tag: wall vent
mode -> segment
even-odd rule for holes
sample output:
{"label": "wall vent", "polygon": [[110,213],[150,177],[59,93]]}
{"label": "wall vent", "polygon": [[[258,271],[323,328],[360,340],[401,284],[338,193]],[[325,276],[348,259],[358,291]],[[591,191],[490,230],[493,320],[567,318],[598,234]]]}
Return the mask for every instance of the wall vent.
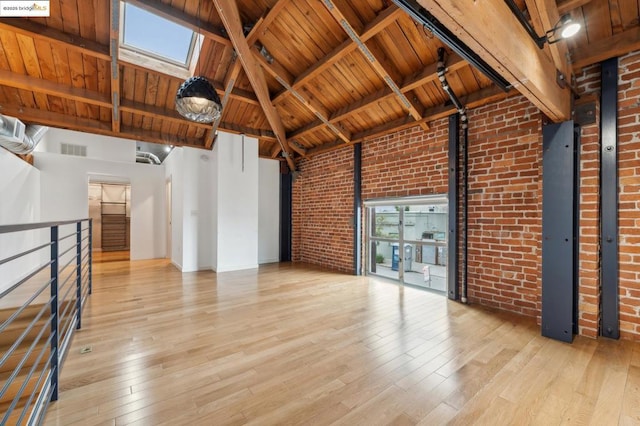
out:
{"label": "wall vent", "polygon": [[61,143],[61,154],[66,155],[85,157],[87,156],[87,147],[83,145],[77,145],[73,144]]}

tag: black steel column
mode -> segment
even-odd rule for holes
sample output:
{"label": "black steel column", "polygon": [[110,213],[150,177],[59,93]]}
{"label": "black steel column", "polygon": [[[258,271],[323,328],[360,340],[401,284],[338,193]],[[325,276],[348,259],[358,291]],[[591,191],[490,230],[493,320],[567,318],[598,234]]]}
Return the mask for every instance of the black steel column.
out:
{"label": "black steel column", "polygon": [[448,226],[449,230],[448,237],[447,273],[448,281],[447,286],[449,299],[458,300],[460,296],[458,283],[459,275],[459,269],[458,246],[459,242],[458,231],[459,189],[459,114],[449,116],[448,164],[448,198],[449,202],[448,221]]}
{"label": "black steel column", "polygon": [[562,123],[543,126],[543,179],[542,232],[542,335],[548,337],[567,342],[572,342],[576,316],[574,299],[576,294],[577,278],[575,264],[577,260],[575,251],[576,237],[577,204],[575,199],[578,195],[576,185],[576,152],[573,121],[567,121]]}
{"label": "black steel column", "polygon": [[358,276],[362,274],[362,263],[361,259],[362,249],[362,202],[361,198],[362,178],[362,166],[361,162],[362,152],[362,147],[360,143],[354,145],[354,198],[353,221],[354,230],[353,253],[353,259],[354,275]]}
{"label": "black steel column", "polygon": [[618,280],[619,276],[618,263],[618,175],[617,146],[618,139],[617,128],[617,118],[618,102],[617,97],[618,83],[618,58],[612,58],[602,63],[601,74],[601,160],[600,193],[601,291],[601,336],[619,339],[619,295]]}
{"label": "black steel column", "polygon": [[292,261],[292,178],[292,174],[289,172],[280,174],[280,262]]}

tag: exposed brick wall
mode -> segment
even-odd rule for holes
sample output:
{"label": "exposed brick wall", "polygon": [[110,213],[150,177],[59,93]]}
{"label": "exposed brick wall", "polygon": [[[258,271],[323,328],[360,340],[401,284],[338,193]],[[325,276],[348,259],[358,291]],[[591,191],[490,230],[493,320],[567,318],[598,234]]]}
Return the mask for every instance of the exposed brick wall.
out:
{"label": "exposed brick wall", "polygon": [[[539,318],[541,304],[542,114],[522,96],[514,97],[470,111],[469,116],[469,297],[469,301]],[[302,176],[294,185],[294,259],[313,263],[351,273],[353,232],[351,228],[353,181],[353,151],[346,148],[300,162]],[[640,186],[640,51],[620,58],[619,93],[620,238],[620,324],[622,338],[640,340]],[[426,132],[417,127],[363,143],[363,199],[412,196],[447,192],[447,119],[430,122],[431,129]],[[598,123],[582,127],[580,161],[579,333],[596,338],[600,314],[599,209],[600,138]],[[577,77],[581,94],[600,97],[600,66],[596,65],[584,69]]]}
{"label": "exposed brick wall", "polygon": [[[596,114],[596,123],[581,127],[580,170],[580,205],[579,234],[579,314],[578,325],[580,334],[590,337],[597,337],[600,314],[599,308],[600,300],[600,275],[599,248],[600,220],[599,189],[600,177],[599,104],[598,100]],[[600,99],[600,65],[594,65],[585,69],[576,77],[580,95],[587,100],[594,99]]]}
{"label": "exposed brick wall", "polygon": [[619,58],[619,91],[618,95],[619,109],[618,123],[619,141],[619,188],[620,192],[619,211],[620,242],[619,246],[620,278],[620,331],[623,338],[640,340],[640,51]]}
{"label": "exposed brick wall", "polygon": [[469,144],[468,295],[469,301],[535,317],[540,314],[541,206],[541,124],[541,112],[522,96],[515,96],[494,104],[473,110],[469,113]]}
{"label": "exposed brick wall", "polygon": [[315,156],[309,161],[303,160],[298,163],[300,174],[293,185],[293,239],[292,244],[293,260],[319,265],[347,273],[353,272],[353,231],[351,219],[353,215],[353,148],[343,149]]}
{"label": "exposed brick wall", "polygon": [[380,198],[414,196],[447,193],[447,164],[448,124],[446,118],[430,123],[430,129],[427,133],[418,126],[373,140],[365,142],[362,149],[362,200]]}

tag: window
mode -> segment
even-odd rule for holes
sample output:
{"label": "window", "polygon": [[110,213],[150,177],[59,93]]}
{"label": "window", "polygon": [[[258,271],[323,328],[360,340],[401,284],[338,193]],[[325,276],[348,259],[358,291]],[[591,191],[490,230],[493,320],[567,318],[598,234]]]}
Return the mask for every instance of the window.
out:
{"label": "window", "polygon": [[177,23],[146,10],[125,2],[121,2],[120,43],[119,60],[136,64],[149,69],[156,69],[181,78],[187,78],[191,76],[199,55],[199,49],[202,44],[202,38],[194,31]]}

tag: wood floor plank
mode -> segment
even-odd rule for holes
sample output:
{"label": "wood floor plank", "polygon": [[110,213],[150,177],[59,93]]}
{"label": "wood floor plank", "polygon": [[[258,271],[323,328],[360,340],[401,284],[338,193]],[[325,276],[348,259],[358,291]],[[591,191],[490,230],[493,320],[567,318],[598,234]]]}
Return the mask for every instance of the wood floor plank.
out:
{"label": "wood floor plank", "polygon": [[[435,294],[369,277],[354,277],[297,264],[268,265],[256,270],[216,274],[212,272],[180,273],[165,260],[125,262],[105,262],[94,265],[94,292],[84,310],[83,329],[76,333],[62,372],[59,399],[48,408],[45,425],[271,425],[294,424],[314,425],[521,424],[637,424],[640,420],[640,343],[578,338],[572,345],[541,338],[536,321],[475,306],[462,305]],[[81,346],[92,346],[90,354],[79,354]]]}

